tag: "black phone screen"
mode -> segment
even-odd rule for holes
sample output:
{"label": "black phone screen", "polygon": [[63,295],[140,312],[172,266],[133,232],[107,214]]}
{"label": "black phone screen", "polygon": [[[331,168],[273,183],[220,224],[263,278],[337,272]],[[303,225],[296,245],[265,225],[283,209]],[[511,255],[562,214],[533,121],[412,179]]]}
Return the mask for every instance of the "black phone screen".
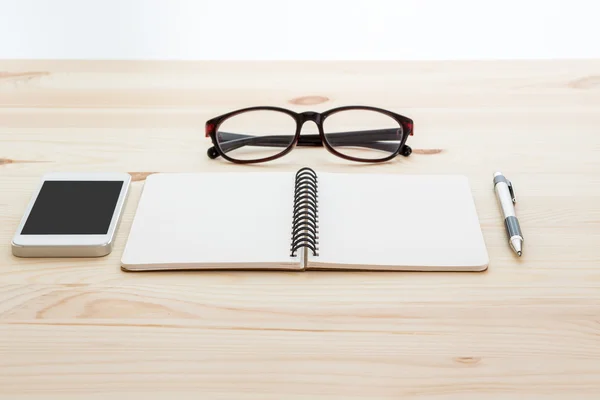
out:
{"label": "black phone screen", "polygon": [[107,234],[123,184],[123,181],[45,181],[42,187],[22,230],[21,235],[94,235]]}

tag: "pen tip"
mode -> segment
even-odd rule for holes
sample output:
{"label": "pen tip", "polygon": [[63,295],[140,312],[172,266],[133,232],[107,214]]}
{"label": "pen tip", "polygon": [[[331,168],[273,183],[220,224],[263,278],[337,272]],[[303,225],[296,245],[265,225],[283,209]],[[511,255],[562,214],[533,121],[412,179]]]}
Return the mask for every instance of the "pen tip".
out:
{"label": "pen tip", "polygon": [[494,175],[494,177],[501,176],[502,176],[502,173],[500,172],[495,172]]}
{"label": "pen tip", "polygon": [[515,253],[519,256],[521,256],[522,252],[522,238],[519,236],[513,236],[515,237],[511,237],[510,244]]}

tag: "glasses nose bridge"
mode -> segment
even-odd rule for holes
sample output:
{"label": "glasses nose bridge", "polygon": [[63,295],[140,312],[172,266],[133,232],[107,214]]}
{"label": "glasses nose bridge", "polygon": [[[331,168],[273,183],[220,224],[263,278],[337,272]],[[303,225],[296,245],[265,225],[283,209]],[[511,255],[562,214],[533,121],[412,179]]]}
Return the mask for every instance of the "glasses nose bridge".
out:
{"label": "glasses nose bridge", "polygon": [[[300,146],[323,146],[322,137],[318,134],[311,134],[307,135],[299,135],[297,145]],[[300,129],[302,130],[304,124],[309,121],[314,122],[318,129],[321,122],[321,114],[316,112],[308,111],[300,114]]]}
{"label": "glasses nose bridge", "polygon": [[309,111],[307,111],[300,114],[301,118],[301,125],[308,121],[311,121],[318,125],[321,123],[321,114],[317,112]]}
{"label": "glasses nose bridge", "polygon": [[315,123],[316,127],[317,125],[317,130],[320,125],[322,120],[322,117],[320,113],[311,111],[305,111],[307,112],[300,113],[300,129],[302,130],[303,127],[305,123],[310,121]]}

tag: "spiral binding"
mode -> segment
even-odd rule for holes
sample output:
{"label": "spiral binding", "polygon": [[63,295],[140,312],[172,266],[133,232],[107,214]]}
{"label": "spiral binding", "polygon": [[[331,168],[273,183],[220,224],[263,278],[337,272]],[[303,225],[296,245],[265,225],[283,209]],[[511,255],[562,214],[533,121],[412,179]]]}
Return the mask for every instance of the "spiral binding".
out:
{"label": "spiral binding", "polygon": [[310,168],[304,167],[297,171],[295,181],[294,202],[292,228],[291,257],[295,257],[298,249],[305,247],[311,250],[314,256],[318,256],[318,185],[316,172]]}

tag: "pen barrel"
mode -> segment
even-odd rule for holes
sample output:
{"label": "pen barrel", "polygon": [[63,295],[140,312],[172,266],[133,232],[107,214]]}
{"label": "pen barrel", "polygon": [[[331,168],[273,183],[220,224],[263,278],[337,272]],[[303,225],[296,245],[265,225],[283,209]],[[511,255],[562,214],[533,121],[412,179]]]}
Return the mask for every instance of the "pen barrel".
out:
{"label": "pen barrel", "polygon": [[506,218],[505,219],[505,223],[506,229],[508,233],[508,237],[511,238],[515,236],[519,236],[523,238],[518,220],[515,216],[510,216]]}
{"label": "pen barrel", "polygon": [[495,192],[496,190],[498,200],[502,209],[503,214],[504,218],[515,217],[514,206],[513,207],[512,197],[506,181],[501,181],[495,184]]}

